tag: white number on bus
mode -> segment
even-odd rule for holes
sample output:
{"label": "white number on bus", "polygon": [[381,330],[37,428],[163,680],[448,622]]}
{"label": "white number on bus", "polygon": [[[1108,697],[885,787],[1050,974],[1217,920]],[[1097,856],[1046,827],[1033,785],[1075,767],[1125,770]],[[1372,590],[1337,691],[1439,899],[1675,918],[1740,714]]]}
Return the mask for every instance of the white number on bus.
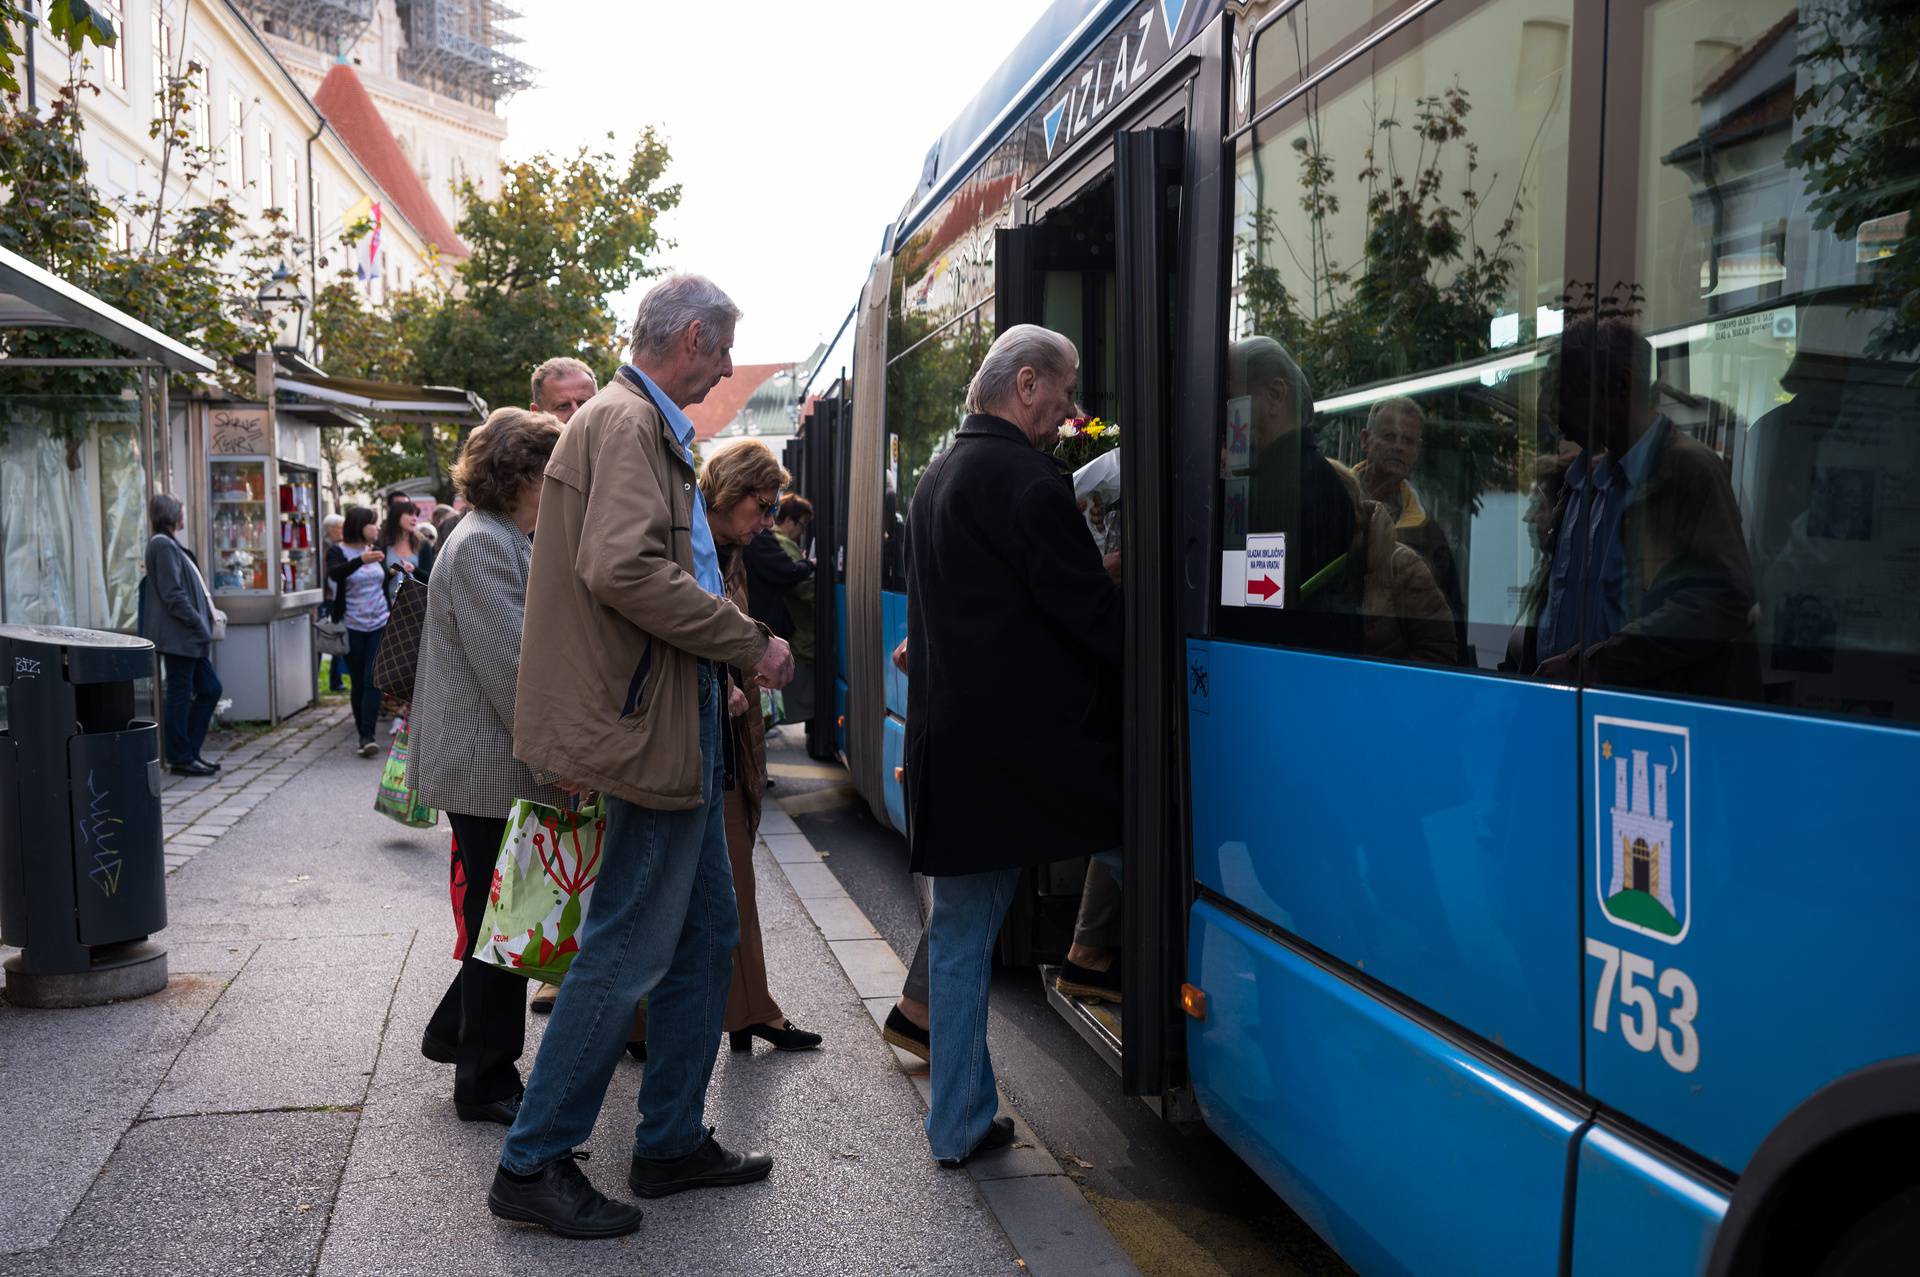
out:
{"label": "white number on bus", "polygon": [[[1698,995],[1692,980],[1677,967],[1659,971],[1651,959],[1589,937],[1586,941],[1586,953],[1603,963],[1595,994],[1593,1020],[1594,1031],[1607,1032],[1613,1027],[1612,1007],[1617,983],[1620,1003],[1619,1024],[1624,1040],[1638,1052],[1651,1052],[1657,1046],[1664,1061],[1678,1072],[1691,1072],[1698,1066],[1700,1046],[1693,1022],[1698,1011]],[[1655,1000],[1656,989],[1660,998],[1668,1000],[1665,1025],[1661,1023],[1661,1010]]]}

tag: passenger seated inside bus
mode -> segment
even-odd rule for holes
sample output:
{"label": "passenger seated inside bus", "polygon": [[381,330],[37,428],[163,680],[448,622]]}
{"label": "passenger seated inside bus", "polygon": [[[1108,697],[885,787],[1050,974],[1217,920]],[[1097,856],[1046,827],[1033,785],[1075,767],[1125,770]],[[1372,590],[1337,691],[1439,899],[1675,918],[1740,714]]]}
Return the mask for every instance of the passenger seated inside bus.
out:
{"label": "passenger seated inside bus", "polygon": [[[1652,347],[1625,318],[1582,318],[1568,323],[1541,384],[1541,411],[1578,450],[1565,469],[1543,547],[1537,614],[1522,620],[1521,661],[1540,679],[1571,682],[1584,665],[1588,679],[1618,685],[1737,699],[1758,699],[1761,678],[1753,639],[1757,615],[1752,569],[1726,464],[1711,448],[1678,429],[1655,404]],[[1581,590],[1582,564],[1586,564],[1587,588]]]}
{"label": "passenger seated inside bus", "polygon": [[1311,380],[1276,339],[1258,334],[1233,343],[1229,360],[1229,395],[1246,404],[1247,436],[1245,470],[1236,466],[1231,443],[1226,461],[1229,481],[1245,474],[1247,495],[1245,536],[1286,535],[1282,614],[1313,636],[1305,645],[1387,658],[1455,665],[1462,655],[1453,610],[1423,555],[1399,539],[1392,508],[1366,496],[1355,473],[1322,453],[1314,420],[1314,394]]}

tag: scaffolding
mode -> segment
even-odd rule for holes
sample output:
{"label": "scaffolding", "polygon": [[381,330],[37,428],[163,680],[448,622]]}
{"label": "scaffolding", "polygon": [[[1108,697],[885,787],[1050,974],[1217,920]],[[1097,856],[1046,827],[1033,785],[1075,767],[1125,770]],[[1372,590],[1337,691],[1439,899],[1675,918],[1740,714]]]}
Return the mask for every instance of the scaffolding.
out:
{"label": "scaffolding", "polygon": [[374,18],[378,0],[241,0],[241,6],[262,31],[338,56],[351,48]]}
{"label": "scaffolding", "polygon": [[441,94],[489,109],[509,95],[532,85],[533,69],[527,64],[502,52],[502,46],[519,42],[519,37],[507,31],[503,24],[521,16],[496,0],[398,0],[396,6],[408,39],[399,59],[402,78]]}

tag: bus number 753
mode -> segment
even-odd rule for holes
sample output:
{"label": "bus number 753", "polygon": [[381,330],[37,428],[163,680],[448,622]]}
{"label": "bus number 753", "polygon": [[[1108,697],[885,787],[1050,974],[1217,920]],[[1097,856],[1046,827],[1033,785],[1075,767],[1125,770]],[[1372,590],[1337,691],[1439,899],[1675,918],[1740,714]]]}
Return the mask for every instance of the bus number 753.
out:
{"label": "bus number 753", "polygon": [[[1593,1028],[1600,1033],[1609,1031],[1616,980],[1620,997],[1620,1030],[1629,1045],[1639,1052],[1650,1052],[1657,1046],[1664,1061],[1678,1072],[1691,1072],[1698,1066],[1700,1045],[1693,1022],[1698,1010],[1698,996],[1693,980],[1682,971],[1671,967],[1657,974],[1653,960],[1592,938],[1585,939],[1586,953],[1603,963],[1595,994]],[[1661,998],[1673,1000],[1666,1010],[1667,1024],[1660,1024],[1654,996],[1656,988]]]}

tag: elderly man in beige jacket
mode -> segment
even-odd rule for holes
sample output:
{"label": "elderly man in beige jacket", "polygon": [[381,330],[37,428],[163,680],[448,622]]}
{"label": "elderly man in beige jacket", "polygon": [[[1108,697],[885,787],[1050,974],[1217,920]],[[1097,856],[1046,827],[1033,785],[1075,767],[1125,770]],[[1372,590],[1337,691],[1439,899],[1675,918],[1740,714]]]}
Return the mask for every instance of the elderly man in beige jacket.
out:
{"label": "elderly man in beige jacket", "polygon": [[544,780],[602,795],[607,813],[601,865],[577,954],[562,986],[488,1196],[492,1214],[572,1237],[615,1237],[639,1228],[640,1210],[602,1195],[581,1172],[575,1150],[587,1142],[641,998],[649,999],[649,1057],[641,1088],[629,1187],[642,1198],[762,1179],[771,1171],[770,1156],[725,1150],[704,1125],[704,1098],[716,1058],[738,925],[723,819],[723,761],[719,744],[728,665],[752,671],[763,686],[781,687],[793,671],[788,645],[729,603],[691,464],[692,425],[683,412],[732,371],[730,348],[739,311],[718,287],[698,276],[675,276],[659,282],[639,304],[629,364],[571,418],[546,469],[528,583],[515,711],[515,755]]}

